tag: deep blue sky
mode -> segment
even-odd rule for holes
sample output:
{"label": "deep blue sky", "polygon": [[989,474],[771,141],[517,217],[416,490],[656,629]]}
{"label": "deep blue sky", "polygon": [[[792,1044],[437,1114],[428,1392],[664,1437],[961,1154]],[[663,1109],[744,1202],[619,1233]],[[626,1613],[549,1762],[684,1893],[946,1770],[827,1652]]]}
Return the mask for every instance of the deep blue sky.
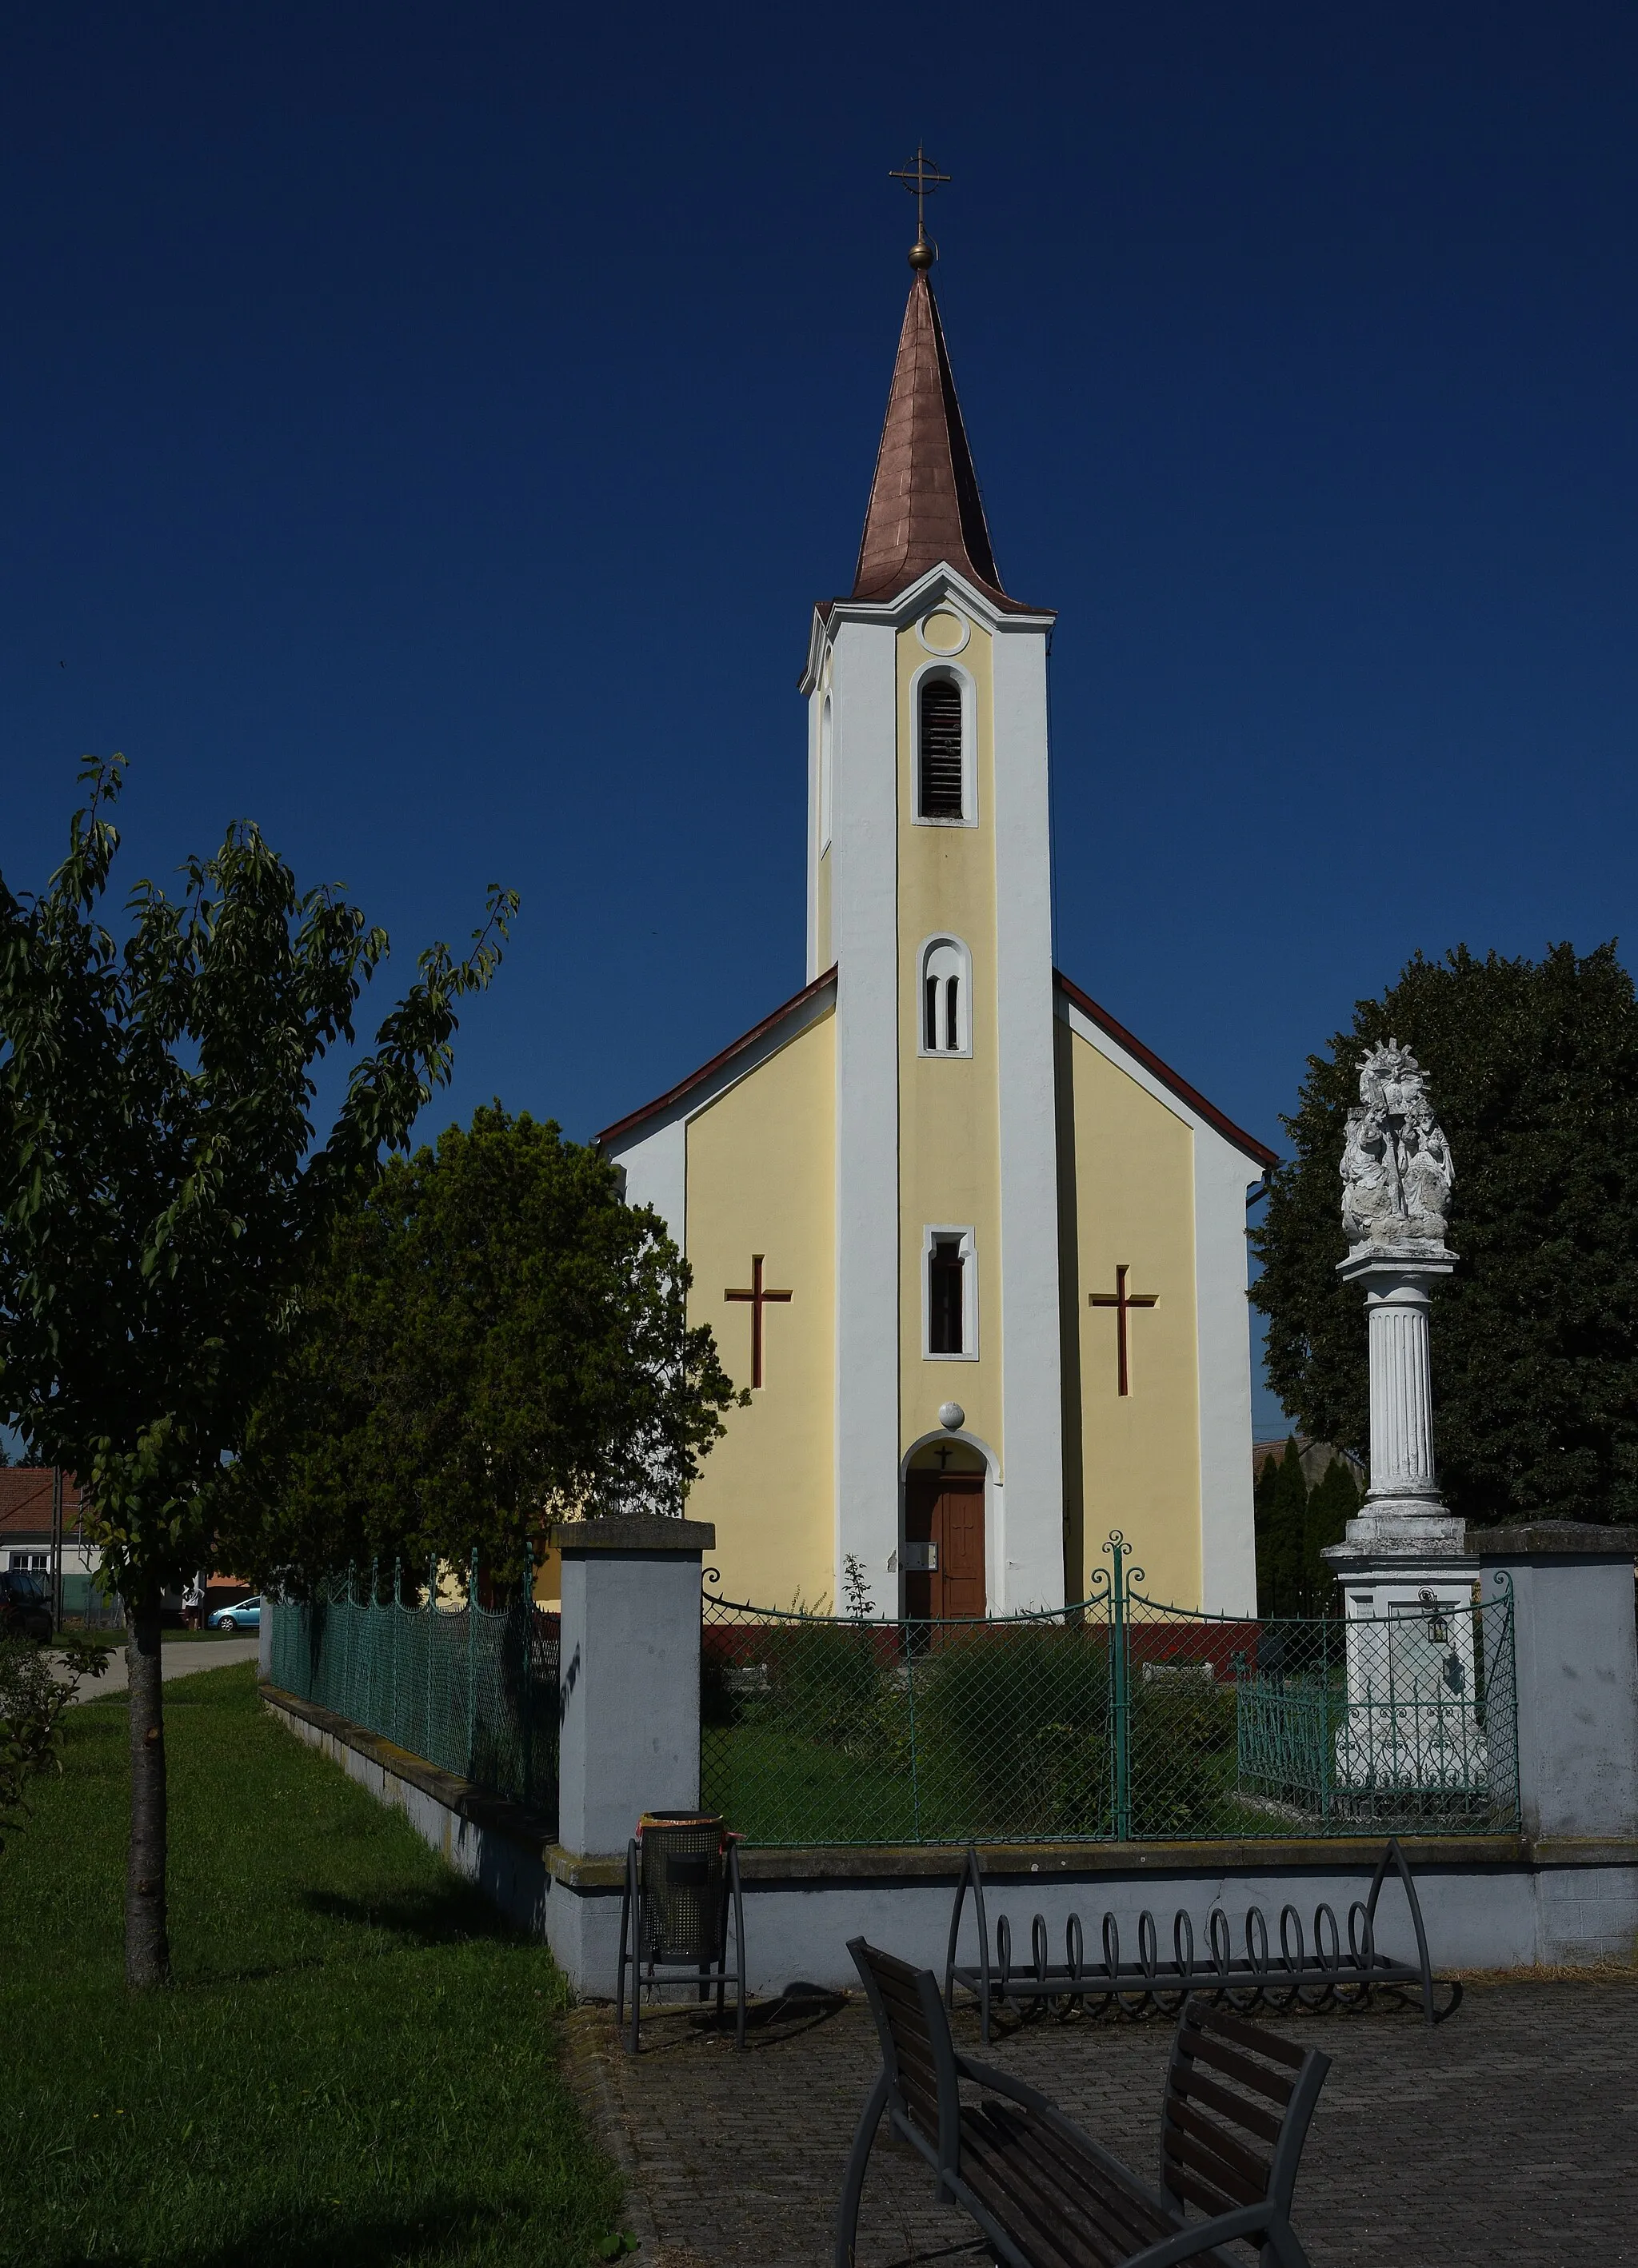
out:
{"label": "deep blue sky", "polygon": [[803,719],[795,689],[812,600],[848,587],[906,284],[910,202],[883,177],[922,136],[956,180],[933,208],[944,316],[1000,563],[1012,591],[1060,609],[1054,663],[1059,955],[1067,971],[1245,1125],[1276,1139],[1305,1057],[1419,947],[1589,946],[1633,927],[1638,578],[1638,11],[1591,5],[912,7],[553,10],[468,5],[82,6],[9,11],[0,64],[4,549],[0,583],[0,865],[14,887],[41,880],[58,853],[81,751],[125,749],[127,873],[161,871],[252,815],[308,880],[342,879],[397,940],[400,976],[429,937],[465,935],[491,876],[520,888],[524,909],[498,986],[465,1020],[456,1084],[428,1130],[495,1094],[585,1135],[671,1083],[802,981]]}

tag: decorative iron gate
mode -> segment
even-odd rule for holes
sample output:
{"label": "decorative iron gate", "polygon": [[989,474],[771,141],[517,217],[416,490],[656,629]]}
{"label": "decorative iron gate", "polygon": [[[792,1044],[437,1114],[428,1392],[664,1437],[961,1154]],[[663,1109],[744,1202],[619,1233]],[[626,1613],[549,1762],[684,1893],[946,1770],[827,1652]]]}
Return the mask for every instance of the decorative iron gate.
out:
{"label": "decorative iron gate", "polygon": [[1518,1821],[1511,1599],[1374,1620],[1214,1617],[1150,1601],[1118,1532],[1090,1596],[1063,1610],[985,1621],[926,1622],[779,1613],[705,1594],[702,1608],[702,1801],[756,1845],[1081,1841],[1510,1830]]}

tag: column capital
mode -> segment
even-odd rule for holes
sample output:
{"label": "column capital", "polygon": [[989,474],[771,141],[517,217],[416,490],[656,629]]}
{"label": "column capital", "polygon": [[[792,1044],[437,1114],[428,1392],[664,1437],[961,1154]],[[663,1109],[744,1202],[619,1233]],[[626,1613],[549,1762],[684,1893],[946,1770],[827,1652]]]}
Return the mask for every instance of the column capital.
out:
{"label": "column capital", "polygon": [[1442,1247],[1409,1247],[1401,1248],[1364,1246],[1355,1248],[1337,1267],[1336,1272],[1346,1282],[1360,1282],[1369,1295],[1377,1299],[1391,1298],[1397,1293],[1426,1298],[1426,1287],[1451,1275],[1459,1256]]}

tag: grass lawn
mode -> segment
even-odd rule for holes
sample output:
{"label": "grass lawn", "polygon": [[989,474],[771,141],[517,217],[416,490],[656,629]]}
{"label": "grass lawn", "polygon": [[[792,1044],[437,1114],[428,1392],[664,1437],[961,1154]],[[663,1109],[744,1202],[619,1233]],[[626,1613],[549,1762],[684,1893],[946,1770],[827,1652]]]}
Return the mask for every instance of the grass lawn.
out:
{"label": "grass lawn", "polygon": [[165,1690],[171,1796],[171,1924],[177,1988],[135,2001],[123,1990],[121,1918],[128,1797],[123,1697],[95,1701],[68,1712],[63,1778],[39,1784],[35,1818],[0,1854],[0,2259],[48,2268],[86,2262],[372,2268],[388,2263],[579,2264],[620,2225],[618,2180],[592,2143],[558,2071],[560,1981],[544,1948],[510,1932],[410,1830],[264,1715],[249,1663],[202,1673]]}

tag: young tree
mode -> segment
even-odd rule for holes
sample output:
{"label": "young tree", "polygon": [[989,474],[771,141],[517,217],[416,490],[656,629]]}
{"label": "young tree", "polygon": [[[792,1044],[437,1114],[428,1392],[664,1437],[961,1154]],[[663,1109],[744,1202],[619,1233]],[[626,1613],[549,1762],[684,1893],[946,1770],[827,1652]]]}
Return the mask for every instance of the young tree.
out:
{"label": "young tree", "polygon": [[1310,1059],[1295,1115],[1285,1120],[1296,1155],[1273,1171],[1266,1219],[1251,1233],[1263,1265],[1251,1298],[1266,1316],[1269,1383],[1309,1433],[1365,1455],[1369,1434],[1367,1333],[1361,1294],[1334,1273],[1347,1248],[1340,1223],[1339,1169],[1347,1108],[1357,1101],[1358,1061],[1367,1048],[1397,1036],[1423,1064],[1457,1167],[1451,1237],[1461,1265],[1433,1295],[1434,1430],[1442,1491],[1453,1510],[1479,1522],[1549,1516],[1605,1522],[1638,1517],[1638,998],[1612,942],[1581,958],[1568,944],[1552,946],[1539,962],[1455,951],[1439,962],[1416,956],[1382,998],[1357,1003],[1352,1027]]}
{"label": "young tree", "polygon": [[623,1204],[616,1171],[595,1150],[564,1140],[556,1124],[509,1116],[496,1103],[408,1159],[394,1159],[362,1204],[338,1222],[304,1299],[305,1318],[258,1409],[240,1473],[245,1514],[233,1536],[236,1565],[259,1580],[308,1584],[348,1561],[403,1559],[420,1572],[434,1556],[465,1565],[471,1550],[510,1578],[552,1519],[580,1512],[680,1511],[701,1458],[723,1431],[719,1412],[739,1397],[721,1368],[711,1329],[687,1322],[688,1267],[655,1213]]}
{"label": "young tree", "polygon": [[334,887],[305,893],[252,825],[235,825],[210,860],[189,859],[180,899],[141,881],[130,897],[122,945],[100,919],[119,837],[107,814],[122,787],[122,757],[84,765],[90,801],[71,821],[68,856],[42,894],[19,897],[0,882],[0,1418],[17,1425],[36,1459],[75,1471],[87,1491],[86,1524],[127,1609],[132,1797],[126,1907],[126,1976],[138,1988],[167,1982],[166,1783],[159,1639],[161,1592],[214,1558],[225,1468],[243,1449],[250,1413],[270,1376],[310,1254],[376,1174],[381,1148],[402,1144],[433,1086],[448,1079],[457,1000],[490,980],[516,898],[491,889],[488,923],[460,964],[439,945],[422,955],[416,983],[380,1026],[372,1054],[354,1065],[328,1137],[318,1145],[310,1117],[318,1060],[354,1039],[353,1009],[388,944]]}
{"label": "young tree", "polygon": [[82,1678],[103,1675],[110,1650],[88,1639],[70,1638],[51,1649],[23,1639],[0,1638],[0,1851],[7,1837],[25,1826],[31,1810],[26,1793],[28,1782],[49,1766],[60,1770],[56,1740],[62,1718],[76,1697]]}

